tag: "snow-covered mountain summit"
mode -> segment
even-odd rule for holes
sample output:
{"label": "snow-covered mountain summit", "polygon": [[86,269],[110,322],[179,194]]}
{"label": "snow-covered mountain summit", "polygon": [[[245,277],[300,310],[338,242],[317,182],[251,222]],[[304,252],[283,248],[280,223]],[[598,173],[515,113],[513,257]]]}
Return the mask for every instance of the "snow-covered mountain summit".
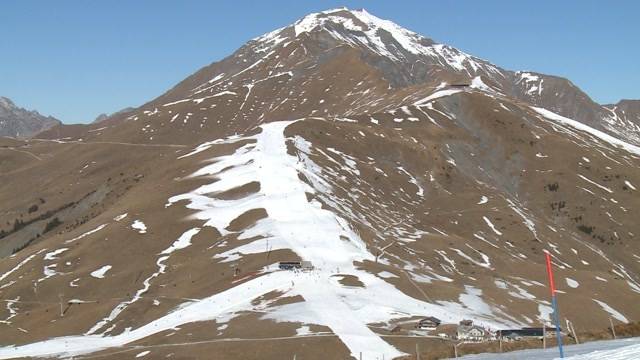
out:
{"label": "snow-covered mountain summit", "polygon": [[[415,54],[420,54],[425,52],[428,46],[434,45],[433,41],[414,32],[408,30],[390,21],[381,19],[372,15],[365,10],[349,10],[345,8],[340,8],[316,13],[312,13],[297,21],[291,26],[296,37],[315,31],[327,31],[337,38],[352,44],[363,45],[380,54],[395,59],[400,55],[400,51]],[[280,32],[275,32],[259,37],[257,41],[269,41],[273,35],[277,36]]]}
{"label": "snow-covered mountain summit", "polygon": [[[460,71],[470,75],[477,75],[480,70],[490,73],[499,73],[498,68],[486,61],[472,56],[445,44],[438,44],[431,39],[402,27],[389,20],[384,20],[371,14],[364,9],[356,10],[350,10],[346,8],[339,8],[307,15],[290,25],[266,34],[254,39],[251,43],[258,50],[272,49],[276,46],[283,43],[287,44],[297,38],[313,38],[317,40],[322,39],[323,35],[328,36],[340,44],[364,50],[383,59],[415,68],[420,63],[431,63],[446,67],[454,71]],[[417,77],[413,82],[421,80]],[[419,75],[419,70],[414,72]]]}

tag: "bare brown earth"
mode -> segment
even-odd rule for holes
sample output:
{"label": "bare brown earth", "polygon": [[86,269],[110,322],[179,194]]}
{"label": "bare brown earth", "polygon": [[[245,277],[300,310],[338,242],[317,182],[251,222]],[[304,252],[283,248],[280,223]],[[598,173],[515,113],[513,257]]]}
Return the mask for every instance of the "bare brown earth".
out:
{"label": "bare brown earth", "polygon": [[[299,178],[313,187],[316,174],[329,186],[307,196],[347,221],[378,260],[356,263],[412,297],[431,303],[463,303],[466,295],[477,290],[488,309],[477,311],[476,324],[499,319],[537,327],[546,317],[540,310],[549,304],[543,251],[553,254],[561,318],[571,320],[580,333],[608,327],[610,315],[593,300],[603,301],[631,321],[639,320],[640,259],[638,212],[640,196],[627,182],[640,189],[640,157],[579,130],[543,118],[530,108],[535,104],[567,115],[581,117],[579,109],[596,107],[583,121],[592,124],[604,110],[559,79],[556,89],[574,100],[561,102],[557,97],[526,98],[513,72],[493,73],[485,69],[460,71],[433,59],[411,79],[407,64],[390,66],[361,48],[345,44],[318,30],[277,46],[270,57],[256,50],[262,43],[251,42],[230,57],[202,69],[165,94],[134,111],[91,125],[58,126],[30,140],[0,139],[0,321],[0,345],[21,345],[56,337],[84,334],[122,302],[132,301],[123,312],[100,329],[99,334],[116,335],[158,319],[186,303],[215,294],[261,276],[268,265],[301,258],[289,249],[242,255],[227,261],[219,255],[247,242],[241,234],[269,214],[261,207],[246,211],[231,222],[226,234],[205,225],[183,201],[167,207],[168,199],[220,179],[189,175],[248,143],[214,144],[197,154],[182,158],[203,143],[235,135],[260,133],[259,125],[270,121],[302,119],[286,128],[289,153],[299,158]],[[80,358],[124,359],[148,350],[151,358],[199,359],[208,358],[233,359],[333,359],[349,358],[350,352],[328,327],[312,324],[277,322],[265,317],[275,305],[305,301],[272,292],[254,301],[263,308],[227,319],[191,323],[120,348],[106,349]],[[425,358],[452,355],[447,341],[414,336],[411,324],[424,314],[415,314],[383,324],[368,324],[371,329],[400,350],[411,355],[418,342]],[[190,246],[173,253],[159,274],[160,253],[188,229],[201,228]],[[260,192],[256,181],[215,196],[222,200],[238,200]],[[480,76],[500,92],[450,86]],[[443,81],[445,90],[461,90],[421,106],[414,104],[434,92]],[[335,277],[345,287],[362,287],[357,276]],[[113,266],[102,279],[89,275],[106,264]],[[144,234],[131,227],[136,219],[148,227]],[[220,72],[234,77],[209,84]],[[488,344],[467,351],[489,351],[496,345]],[[63,248],[68,249],[46,260],[46,254]],[[15,314],[4,306],[13,300]],[[306,325],[309,333],[297,334]]]}
{"label": "bare brown earth", "polygon": [[[368,116],[356,123],[309,120],[290,126],[290,137],[297,133],[312,142],[319,151],[310,155],[315,162],[338,174],[343,171],[335,161],[327,162],[328,146],[355,158],[361,174],[356,180],[357,191],[350,190],[352,178],[329,178],[335,191],[330,199],[339,199],[366,222],[353,223],[373,252],[393,242],[380,257],[387,264],[363,263],[362,267],[374,272],[387,271],[398,276],[387,280],[407,294],[428,301],[455,301],[468,283],[483,290],[483,298],[522,322],[522,314],[533,320],[538,312],[537,303],[508,294],[493,283],[499,278],[525,289],[539,300],[548,298],[545,286],[527,285],[531,281],[546,284],[541,254],[547,240],[557,244],[559,264],[567,264],[557,272],[563,316],[572,320],[579,329],[600,328],[608,323],[608,316],[590,298],[600,299],[632,319],[639,316],[626,281],[611,271],[613,265],[582,243],[604,249],[608,257],[624,263],[625,254],[636,252],[631,241],[635,224],[621,208],[634,209],[638,198],[624,195],[622,178],[640,184],[633,168],[613,162],[606,157],[631,161],[609,149],[587,153],[575,153],[574,142],[550,132],[540,139],[520,141],[522,119],[490,114],[491,139],[477,139],[434,115],[435,119],[451,128],[414,127],[408,132],[413,138],[429,140],[415,144],[399,129],[406,124],[386,126],[382,115],[380,126],[368,125]],[[2,290],[5,299],[26,299],[2,336],[8,343],[26,343],[51,337],[84,332],[96,321],[96,314],[107,314],[117,303],[132,296],[132,292],[154,269],[155,255],[189,227],[199,223],[188,219],[189,210],[178,207],[163,208],[170,195],[191,190],[197,181],[184,178],[192,170],[174,159],[190,149],[136,147],[135,151],[114,145],[36,143],[32,150],[41,155],[51,154],[48,173],[65,172],[68,148],[82,148],[81,155],[115,164],[79,173],[89,159],[75,166],[75,172],[85,180],[71,183],[30,176],[24,178],[49,183],[29,186],[46,190],[37,194],[47,202],[30,217],[26,209],[38,200],[16,197],[5,211],[28,220],[49,209],[57,209],[78,194],[76,203],[89,193],[106,186],[110,189],[98,205],[88,206],[83,218],[63,221],[46,240],[39,239],[5,262],[8,270],[28,256],[66,241],[107,222],[105,229],[72,243],[57,261],[60,274],[39,283],[45,262],[37,257],[21,270],[18,282]],[[143,299],[130,307],[111,332],[153,320],[189,298],[202,298],[232,285],[235,267],[240,268],[240,277],[271,263],[296,257],[278,251],[260,256],[246,256],[232,264],[216,264],[211,257],[228,246],[216,230],[206,229],[194,238],[194,245],[172,257],[168,271]],[[452,156],[447,151],[433,152],[428,149],[446,149],[443,138],[455,155],[456,144],[478,147],[475,157],[486,156],[481,145],[472,145],[472,140],[503,144],[493,167],[483,160],[484,172],[475,171],[471,155]],[[504,198],[512,191],[518,194],[533,218],[547,219],[559,232],[537,225],[538,239],[522,224],[522,219],[510,209]],[[589,184],[580,185],[601,196],[594,196],[577,187],[577,172],[619,191],[618,205],[608,200],[612,196]],[[400,164],[417,177],[421,172],[428,202],[414,196],[417,188],[393,168]],[[236,219],[229,229],[238,232],[266,214],[258,209]],[[483,261],[467,244],[492,259],[488,269],[456,255],[457,248],[478,262]],[[115,268],[105,279],[91,279],[87,274],[106,262]],[[430,269],[454,281],[409,281],[417,274],[431,274]],[[60,318],[58,293],[65,299],[81,299],[90,303],[71,305]],[[150,230],[141,235],[128,226],[140,217]],[[516,160],[530,173],[525,177],[503,165]],[[495,236],[481,219],[487,215],[505,236]],[[443,251],[457,263],[455,269],[448,268],[436,251]],[[492,188],[476,182],[476,176],[498,179]],[[454,96],[457,103],[481,100],[475,95]],[[210,150],[190,161],[196,168],[201,160],[213,156]],[[573,290],[562,280],[567,275],[581,284]],[[272,324],[254,336],[265,337],[278,327]],[[197,345],[204,348],[234,348],[233,344],[226,344]],[[589,236],[578,227],[583,224],[597,229]],[[611,212],[622,227],[611,222],[602,209]],[[475,205],[483,194],[490,199],[487,205]],[[472,237],[478,233],[499,248]],[[220,154],[230,152],[227,146],[218,146],[215,151]],[[128,212],[127,218],[115,223],[114,216]],[[448,156],[456,157],[457,167],[445,162]],[[357,286],[357,279],[345,279],[345,285]],[[429,232],[409,240],[418,229]],[[367,167],[367,157],[380,160]],[[69,287],[70,282],[79,277],[78,287]],[[277,350],[291,353],[278,342]],[[251,185],[238,193],[257,190]],[[379,175],[372,167],[379,167],[386,175]],[[620,241],[612,237],[612,230],[620,234]],[[415,269],[405,267],[408,263],[420,264]],[[403,348],[401,340],[393,339],[392,343]],[[559,210],[554,204],[562,201],[566,204]],[[455,106],[451,99],[440,106]],[[541,151],[549,158],[534,158]],[[13,182],[11,186],[17,189],[25,185]],[[581,159],[583,155],[591,159],[588,165]],[[607,280],[606,284],[595,279],[595,275]],[[578,316],[588,309],[590,317]],[[366,140],[375,136],[375,146]],[[159,299],[160,305],[152,305],[152,299]],[[557,182],[556,191],[547,187]],[[23,172],[44,170],[27,168]]]}

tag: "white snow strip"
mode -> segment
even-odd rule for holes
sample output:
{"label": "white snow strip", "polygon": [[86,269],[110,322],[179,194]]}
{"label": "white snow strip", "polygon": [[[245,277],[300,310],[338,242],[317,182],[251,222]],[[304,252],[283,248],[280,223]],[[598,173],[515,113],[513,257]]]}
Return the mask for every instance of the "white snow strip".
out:
{"label": "white snow strip", "polygon": [[481,235],[477,233],[473,233],[474,237],[482,241],[483,241],[492,246],[495,248],[499,248],[499,246],[488,240],[484,237]]}
{"label": "white snow strip", "polygon": [[499,231],[489,219],[485,216],[483,216],[483,218],[486,223],[492,230],[492,231],[498,235],[502,235],[502,232]]}
{"label": "white snow strip", "polygon": [[102,224],[95,228],[76,237],[72,239],[65,241],[65,243],[72,243],[83,238],[92,234],[102,229],[108,225],[106,224]]}
{"label": "white snow strip", "polygon": [[198,145],[195,149],[188,153],[177,158],[180,159],[194,155],[207,150],[213,146],[219,144],[229,144],[237,142],[243,140],[243,138],[237,135],[233,135],[223,139],[218,139]]}
{"label": "white snow strip", "polygon": [[604,310],[610,314],[615,319],[625,323],[629,323],[628,319],[623,315],[619,312],[614,309],[607,304],[601,301],[595,299],[591,299],[595,302],[601,306],[603,310]]}
{"label": "white snow strip", "polygon": [[118,221],[116,222],[120,221],[126,217],[127,217],[128,213],[124,213],[124,214],[119,215],[113,218],[115,219],[112,220]]}
{"label": "white snow strip", "polygon": [[78,299],[72,299],[67,302],[70,304],[80,304],[91,303],[95,301],[86,301]]}
{"label": "white snow strip", "polygon": [[535,228],[535,223],[529,218],[525,212],[525,210],[512,201],[508,199],[507,200],[510,208],[515,212],[523,219],[523,223],[531,232],[534,236],[536,238],[538,237],[537,232]]}
{"label": "white snow strip", "polygon": [[453,95],[454,94],[462,92],[462,90],[456,89],[449,89],[445,90],[441,90],[434,93],[414,103],[415,106],[424,106],[430,102],[436,99],[444,97]]}
{"label": "white snow strip", "polygon": [[580,174],[577,176],[584,180],[608,192],[608,193],[612,193],[614,192],[610,189],[591,180]]}
{"label": "white snow strip", "polygon": [[163,107],[171,106],[174,105],[185,102],[191,101],[191,99],[189,97],[188,99],[184,99],[168,103],[164,104],[163,103]]}
{"label": "white snow strip", "polygon": [[423,197],[424,193],[424,190],[415,177],[401,166],[396,167],[404,173],[409,177],[409,182],[416,186],[417,188],[416,195],[422,197]]}
{"label": "white snow strip", "polygon": [[2,281],[14,272],[21,268],[23,266],[28,262],[33,259],[36,255],[37,254],[32,254],[26,258],[21,262],[15,266],[15,267],[1,275],[0,276],[0,281]]}
{"label": "white snow strip", "polygon": [[456,248],[451,248],[451,250],[455,251],[457,254],[465,259],[478,266],[488,268],[486,269],[491,269],[489,258],[485,254],[479,253],[483,258],[484,262],[480,262],[474,259],[465,253],[461,250]]}
{"label": "white snow strip", "polygon": [[92,327],[85,335],[93,335],[116,318],[130,305],[138,301],[151,287],[151,281],[165,272],[167,266],[165,263],[170,257],[171,253],[184,248],[191,244],[191,238],[189,237],[196,234],[201,230],[198,228],[188,230],[184,233],[167,248],[160,253],[156,263],[158,270],[146,278],[143,282],[143,287],[137,291],[135,295],[131,299],[121,302],[111,311],[109,315],[101,320]]}
{"label": "white snow strip", "polygon": [[610,144],[634,154],[640,156],[640,147],[628,143],[621,140],[601,131],[588,126],[578,121],[567,118],[552,112],[543,108],[535,107],[530,107],[535,111],[546,118],[561,124],[567,125],[590,134],[591,135]]}
{"label": "white snow strip", "polygon": [[219,74],[213,78],[208,81],[208,83],[213,83],[221,79],[225,76],[225,73],[221,73]]}

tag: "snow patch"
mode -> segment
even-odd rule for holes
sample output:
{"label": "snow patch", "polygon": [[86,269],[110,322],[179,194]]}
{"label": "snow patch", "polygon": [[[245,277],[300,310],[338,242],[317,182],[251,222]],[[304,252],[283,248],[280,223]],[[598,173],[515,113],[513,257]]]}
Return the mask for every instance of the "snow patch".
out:
{"label": "snow patch", "polygon": [[568,278],[565,278],[567,285],[572,288],[576,288],[579,287],[579,283],[575,280],[567,277]]}
{"label": "snow patch", "polygon": [[105,274],[113,267],[110,265],[106,265],[94,271],[90,274],[92,277],[101,279],[105,277]]}
{"label": "snow patch", "polygon": [[44,255],[44,260],[56,260],[58,259],[57,256],[58,255],[68,250],[68,248],[61,248],[54,251],[48,253]]}
{"label": "snow patch", "polygon": [[144,222],[143,222],[140,220],[136,220],[132,223],[131,227],[136,230],[141,234],[145,234],[147,231],[147,227]]}

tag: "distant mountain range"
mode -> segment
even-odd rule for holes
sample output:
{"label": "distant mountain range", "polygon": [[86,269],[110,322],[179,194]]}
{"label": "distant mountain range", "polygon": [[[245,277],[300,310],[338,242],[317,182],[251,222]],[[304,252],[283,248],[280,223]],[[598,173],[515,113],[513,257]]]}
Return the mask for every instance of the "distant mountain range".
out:
{"label": "distant mountain range", "polygon": [[46,130],[56,125],[60,125],[61,121],[53,117],[42,115],[36,111],[24,109],[15,105],[12,100],[5,97],[0,97],[0,136],[24,138],[30,137],[44,130]]}
{"label": "distant mountain range", "polygon": [[136,109],[132,107],[128,107],[119,111],[109,114],[103,113],[99,115],[94,119],[93,123],[99,123],[109,119],[113,117],[128,113]]}

